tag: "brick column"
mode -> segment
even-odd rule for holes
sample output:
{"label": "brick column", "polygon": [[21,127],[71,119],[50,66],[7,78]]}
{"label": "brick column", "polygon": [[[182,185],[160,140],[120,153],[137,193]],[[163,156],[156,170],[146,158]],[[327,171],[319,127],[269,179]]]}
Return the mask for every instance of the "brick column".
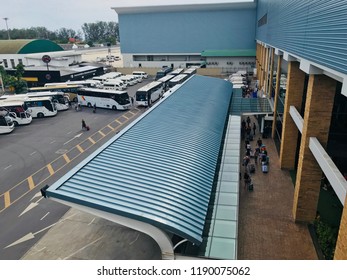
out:
{"label": "brick column", "polygon": [[279,55],[277,61],[276,80],[275,90],[274,107],[274,116],[272,126],[272,138],[276,137],[275,136],[276,129],[277,113],[277,107],[279,95],[280,85],[281,67],[282,61],[282,57],[283,56]]}
{"label": "brick column", "polygon": [[347,198],[346,196],[344,207],[340,224],[339,232],[336,246],[335,250],[334,259],[337,260],[347,260]]}
{"label": "brick column", "polygon": [[280,154],[280,164],[281,168],[288,169],[295,169],[295,158],[297,147],[297,140],[299,131],[291,117],[289,112],[290,106],[294,106],[300,112],[301,110],[302,98],[304,87],[305,77],[305,73],[299,69],[299,62],[292,61],[288,63],[288,71],[286,91],[283,118],[283,124],[281,141]]}
{"label": "brick column", "polygon": [[310,75],[307,92],[307,97],[305,107],[305,112],[300,151],[294,197],[293,208],[293,214],[295,221],[307,222],[311,222],[315,219],[319,195],[322,172],[317,162],[309,148],[309,137],[317,137],[322,146],[326,147],[328,139],[332,112],[336,87],[336,81],[324,75]]}

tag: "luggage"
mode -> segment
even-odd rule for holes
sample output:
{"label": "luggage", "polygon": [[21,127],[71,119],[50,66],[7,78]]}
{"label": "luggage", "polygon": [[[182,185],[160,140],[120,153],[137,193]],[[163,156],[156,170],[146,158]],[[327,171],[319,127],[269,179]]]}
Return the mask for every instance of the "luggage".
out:
{"label": "luggage", "polygon": [[264,173],[268,173],[268,165],[264,164],[262,166],[262,172]]}
{"label": "luggage", "polygon": [[88,126],[86,126],[86,130],[89,131],[90,129],[90,127]]}
{"label": "luggage", "polygon": [[252,182],[248,184],[248,191],[253,191],[254,187]]}
{"label": "luggage", "polygon": [[253,164],[249,164],[249,172],[251,173],[255,173],[255,165]]}

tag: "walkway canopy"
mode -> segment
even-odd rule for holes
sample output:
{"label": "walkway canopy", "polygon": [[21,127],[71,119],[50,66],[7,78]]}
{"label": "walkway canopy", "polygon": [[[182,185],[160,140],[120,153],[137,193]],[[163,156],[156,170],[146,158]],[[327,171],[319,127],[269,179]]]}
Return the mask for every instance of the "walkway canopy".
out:
{"label": "walkway canopy", "polygon": [[46,190],[45,196],[69,202],[98,210],[148,223],[166,232],[170,232],[197,244],[202,242],[203,231],[218,160],[228,115],[229,106],[232,93],[232,85],[228,82],[220,79],[195,75],[172,94],[164,98],[130,126],[126,128],[75,168]]}

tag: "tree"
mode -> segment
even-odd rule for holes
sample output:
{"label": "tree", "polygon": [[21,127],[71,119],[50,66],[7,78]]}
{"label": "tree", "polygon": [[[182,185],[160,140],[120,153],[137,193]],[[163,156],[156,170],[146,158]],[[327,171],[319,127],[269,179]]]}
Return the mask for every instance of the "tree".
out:
{"label": "tree", "polygon": [[2,70],[1,68],[0,70],[3,78],[4,86],[4,87],[8,88],[16,93],[21,93],[27,89],[27,85],[26,81],[22,79],[25,70],[22,64],[18,64],[16,67],[16,72],[15,70],[14,76],[10,75],[8,75],[3,69],[1,65]]}
{"label": "tree", "polygon": [[119,30],[118,23],[114,22],[108,22],[98,21],[100,22],[92,23],[84,23],[82,27],[82,30],[84,34],[85,40],[85,41],[95,43],[102,43],[109,42],[112,44],[116,44],[117,40],[119,36]]}

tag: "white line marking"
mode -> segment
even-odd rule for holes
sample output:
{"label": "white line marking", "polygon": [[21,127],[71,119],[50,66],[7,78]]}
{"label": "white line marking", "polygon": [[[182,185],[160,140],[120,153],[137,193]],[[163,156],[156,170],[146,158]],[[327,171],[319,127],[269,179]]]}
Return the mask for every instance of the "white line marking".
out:
{"label": "white line marking", "polygon": [[43,220],[46,216],[48,216],[50,212],[48,212],[39,220]]}
{"label": "white line marking", "polygon": [[11,165],[8,166],[3,169],[6,170],[9,168],[13,166]]}
{"label": "white line marking", "polygon": [[31,156],[35,154],[37,152],[35,151],[30,154]]}
{"label": "white line marking", "polygon": [[72,133],[72,131],[70,131],[66,134],[68,135]]}
{"label": "white line marking", "polygon": [[49,143],[52,144],[56,142],[56,140],[54,140]]}
{"label": "white line marking", "polygon": [[88,225],[90,225],[94,222],[95,218],[94,217]]}
{"label": "white line marking", "polygon": [[72,256],[88,247],[92,245],[101,239],[103,237],[101,237],[99,238],[87,245],[81,248],[75,252],[64,258],[64,260],[71,258]]}

